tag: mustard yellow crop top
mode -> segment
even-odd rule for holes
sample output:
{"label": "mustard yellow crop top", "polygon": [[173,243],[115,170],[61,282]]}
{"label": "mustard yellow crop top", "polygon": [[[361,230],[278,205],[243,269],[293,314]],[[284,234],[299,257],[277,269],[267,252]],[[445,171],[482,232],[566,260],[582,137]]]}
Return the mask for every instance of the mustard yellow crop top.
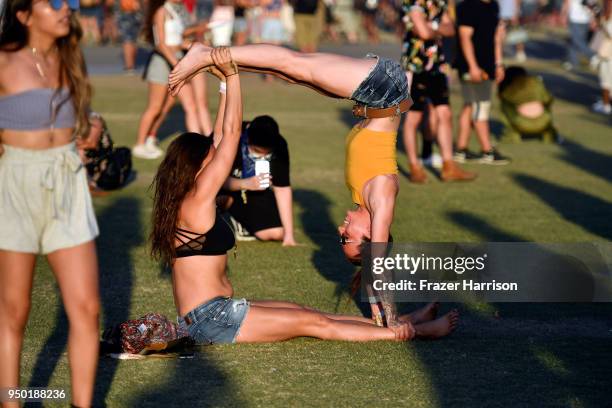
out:
{"label": "mustard yellow crop top", "polygon": [[346,138],[346,148],[345,171],[346,184],[352,195],[353,202],[360,205],[364,204],[362,193],[365,183],[377,175],[398,174],[396,154],[396,142],[397,132],[388,132],[376,131],[355,126],[349,133]]}

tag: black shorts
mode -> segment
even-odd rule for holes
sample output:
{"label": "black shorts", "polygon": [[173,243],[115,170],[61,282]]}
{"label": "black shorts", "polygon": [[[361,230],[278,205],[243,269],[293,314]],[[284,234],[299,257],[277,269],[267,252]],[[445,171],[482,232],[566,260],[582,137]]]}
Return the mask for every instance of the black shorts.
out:
{"label": "black shorts", "polygon": [[423,112],[429,101],[433,106],[445,105],[449,105],[449,94],[448,81],[446,75],[436,70],[432,71],[426,71],[413,75],[410,93],[414,103],[410,109],[412,111]]}
{"label": "black shorts", "polygon": [[269,189],[263,191],[247,192],[247,203],[245,204],[240,194],[233,194],[233,203],[229,209],[229,213],[252,234],[265,229],[282,227],[280,216],[273,191]]}

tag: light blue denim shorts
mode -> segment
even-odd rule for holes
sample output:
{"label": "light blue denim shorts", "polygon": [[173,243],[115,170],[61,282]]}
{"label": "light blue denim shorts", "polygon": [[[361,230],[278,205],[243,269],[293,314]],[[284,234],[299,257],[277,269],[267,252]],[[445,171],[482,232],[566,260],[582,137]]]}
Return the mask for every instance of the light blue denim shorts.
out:
{"label": "light blue denim shorts", "polygon": [[374,108],[387,108],[398,104],[404,100],[410,98],[406,74],[398,61],[393,60],[386,58],[382,58],[372,54],[368,54],[367,57],[377,58],[377,62],[373,67],[368,75],[352,94],[351,99],[360,104]]}
{"label": "light blue denim shorts", "polygon": [[178,320],[180,325],[184,325],[187,329],[191,338],[199,345],[221,344],[234,343],[238,335],[243,322],[250,308],[250,303],[245,299],[235,299],[219,296],[197,307]]}

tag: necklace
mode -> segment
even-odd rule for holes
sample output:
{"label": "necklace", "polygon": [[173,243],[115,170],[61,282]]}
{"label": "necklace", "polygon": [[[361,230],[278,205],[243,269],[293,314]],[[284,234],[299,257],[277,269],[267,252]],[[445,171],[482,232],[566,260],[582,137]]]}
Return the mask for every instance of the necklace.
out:
{"label": "necklace", "polygon": [[32,54],[36,60],[35,61],[35,65],[39,74],[41,77],[42,78],[46,80],[46,76],[39,61],[38,62],[39,57],[38,56],[38,52],[36,48],[32,46],[31,50]]}

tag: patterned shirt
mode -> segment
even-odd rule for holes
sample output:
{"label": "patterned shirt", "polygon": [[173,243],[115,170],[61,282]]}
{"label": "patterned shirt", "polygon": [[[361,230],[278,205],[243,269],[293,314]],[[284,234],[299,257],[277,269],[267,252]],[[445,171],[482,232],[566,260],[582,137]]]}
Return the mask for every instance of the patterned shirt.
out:
{"label": "patterned shirt", "polygon": [[443,14],[447,11],[447,0],[403,0],[402,8],[404,15],[404,21],[406,25],[406,33],[403,43],[401,63],[405,70],[415,73],[419,73],[426,71],[438,70],[440,65],[444,63],[444,57],[442,51],[442,43],[440,39],[424,40],[419,37],[414,31],[414,24],[411,20],[409,15],[411,11],[418,10],[424,14],[427,22],[436,22],[440,25]]}

